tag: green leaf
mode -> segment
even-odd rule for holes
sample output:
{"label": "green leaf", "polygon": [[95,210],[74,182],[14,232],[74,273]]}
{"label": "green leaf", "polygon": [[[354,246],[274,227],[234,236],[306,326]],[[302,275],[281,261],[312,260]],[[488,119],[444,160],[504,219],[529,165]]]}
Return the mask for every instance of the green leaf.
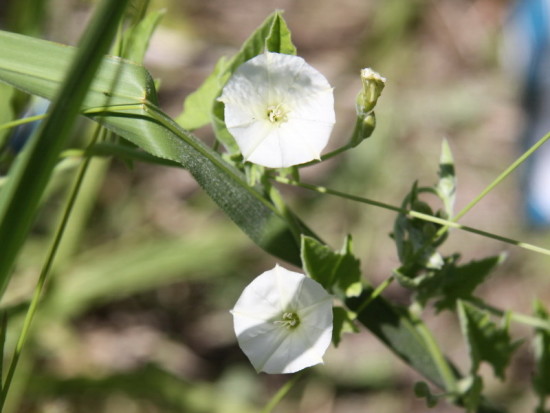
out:
{"label": "green leaf", "polygon": [[136,63],[142,63],[149,45],[150,40],[156,28],[160,22],[166,11],[167,10],[162,9],[150,13],[142,20],[127,30],[124,35],[123,46],[123,56],[127,59]]}
{"label": "green leaf", "polygon": [[[14,93],[14,89],[9,85],[0,83],[0,125],[1,125],[14,119],[14,114],[12,106],[12,98]],[[10,131],[9,129],[0,129],[0,153],[3,148],[5,144],[8,135]]]}
{"label": "green leaf", "polygon": [[474,299],[473,294],[476,288],[484,282],[496,266],[500,265],[506,258],[506,254],[503,253],[496,256],[486,258],[476,261],[472,261],[464,265],[457,267],[453,265],[448,271],[443,271],[444,276],[440,287],[440,291],[442,298],[435,303],[437,311],[445,309],[454,310],[457,300],[469,300]]}
{"label": "green leaf", "polygon": [[476,412],[480,404],[482,399],[483,381],[481,376],[477,375],[471,375],[466,377],[459,382],[459,386],[461,395],[461,399],[467,412]]}
{"label": "green leaf", "polygon": [[[17,44],[17,40],[29,38],[3,32],[0,38],[0,78],[4,81],[11,83],[7,78],[21,78],[27,86],[34,84],[31,72],[42,79],[52,80],[47,76],[55,72],[59,81],[53,89],[51,98],[55,96],[48,118],[42,123],[10,171],[8,181],[0,193],[0,273],[0,295],[4,292],[10,278],[10,272],[18,252],[31,226],[41,197],[45,189],[60,153],[67,141],[83,101],[102,60],[104,53],[108,50],[128,1],[112,2],[106,1],[101,2],[81,41],[81,47],[76,55],[73,53],[65,59],[63,69],[58,71],[50,67],[53,57],[46,58],[40,41],[34,42],[30,41],[24,45]],[[22,60],[32,64],[19,65]]]}
{"label": "green leaf", "polygon": [[[4,31],[0,31],[0,46],[3,51],[0,55],[0,80],[31,94],[40,96],[51,100],[59,88],[65,77],[71,61],[76,53],[76,48]],[[142,66],[114,57],[106,56],[101,59],[101,64],[96,75],[89,88],[84,100],[80,106],[83,110],[108,105],[112,107],[123,105],[136,105],[143,104],[148,101],[153,103],[157,102],[153,81],[147,71]]]}
{"label": "green leaf", "polygon": [[316,239],[308,236],[302,236],[301,256],[303,267],[309,276],[320,283],[323,287],[329,291],[339,290],[346,297],[358,296],[361,292],[361,276],[360,263],[358,259],[354,257],[351,251],[351,236],[346,238],[342,251],[338,253],[333,251],[327,246]]}
{"label": "green leaf", "polygon": [[505,375],[505,370],[509,363],[513,352],[519,347],[520,343],[512,343],[507,327],[508,326],[498,327],[491,321],[488,313],[480,310],[471,305],[466,302],[459,300],[457,307],[463,334],[467,341],[469,351],[472,364],[471,369],[472,376],[478,371],[480,363],[484,361],[488,362],[493,368],[494,374],[503,380]]}
{"label": "green leaf", "polygon": [[414,384],[414,390],[416,397],[421,398],[426,398],[426,403],[428,408],[432,408],[436,406],[438,402],[438,397],[432,394],[429,387],[426,382],[421,381]]}
{"label": "green leaf", "polygon": [[356,333],[360,331],[355,324],[354,320],[356,316],[355,313],[349,311],[339,306],[333,306],[333,326],[332,341],[335,347],[337,347],[341,340],[341,336],[345,333]]}
{"label": "green leaf", "polygon": [[[536,328],[535,349],[536,371],[533,380],[534,389],[542,400],[550,395],[550,334],[547,330],[540,328]],[[537,300],[535,303],[535,312],[536,316],[544,320],[549,321],[550,319],[548,312],[544,306],[543,303]]]}
{"label": "green leaf", "polygon": [[455,173],[454,162],[451,150],[447,140],[443,139],[439,168],[439,180],[436,189],[438,195],[443,202],[444,203],[445,211],[448,217],[453,217],[453,211],[456,195],[456,185],[457,185]]}
{"label": "green leaf", "polygon": [[454,383],[458,376],[457,372],[442,355],[439,349],[425,334],[425,327],[422,321],[412,316],[407,309],[394,306],[380,296],[372,300],[366,308],[362,308],[363,301],[370,300],[373,291],[372,287],[364,288],[361,296],[347,299],[346,304],[349,309],[357,313],[357,320],[365,326],[393,351],[396,355],[410,365],[440,388],[450,391],[454,388]]}
{"label": "green leaf", "polygon": [[[443,261],[436,249],[444,240],[435,238],[439,225],[419,219],[410,217],[406,214],[400,213],[396,218],[393,232],[391,236],[395,241],[399,258],[402,265],[397,271],[402,275],[411,279],[415,278],[427,271],[442,268]],[[429,215],[435,215],[430,206],[419,199],[419,195],[426,192],[433,193],[433,188],[418,188],[416,181],[402,203],[401,208],[404,210],[414,210]],[[402,285],[407,287],[406,282]]]}
{"label": "green leaf", "polygon": [[417,299],[423,306],[429,299],[437,299],[435,306],[438,312],[446,309],[454,311],[457,300],[462,300],[467,301],[475,299],[473,295],[476,288],[486,280],[495,267],[504,261],[506,254],[499,255],[482,259],[483,260],[475,260],[460,266],[455,265],[459,256],[453,256],[446,259],[443,268],[439,271],[435,271],[428,277],[420,279],[420,282],[415,286],[417,294]]}
{"label": "green leaf", "polygon": [[228,65],[226,58],[221,58],[217,63],[213,71],[196,91],[187,96],[184,102],[184,110],[176,119],[177,123],[186,130],[194,130],[210,123],[212,119],[212,113],[214,101],[219,95],[222,88],[229,77],[228,75],[223,75]]}

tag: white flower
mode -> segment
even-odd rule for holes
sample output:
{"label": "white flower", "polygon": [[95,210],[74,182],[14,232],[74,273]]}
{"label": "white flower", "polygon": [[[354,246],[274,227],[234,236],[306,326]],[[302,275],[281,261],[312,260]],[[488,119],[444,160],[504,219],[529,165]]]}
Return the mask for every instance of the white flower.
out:
{"label": "white flower", "polygon": [[234,327],[240,347],[258,372],[263,371],[267,373],[292,373],[313,365],[322,363],[322,357],[331,341],[333,316],[331,296],[315,281],[302,274],[290,271],[277,265],[271,270],[265,272],[253,280],[244,290],[231,313],[234,317]]}
{"label": "white flower", "polygon": [[266,52],[242,64],[235,72],[224,88],[219,100],[225,103],[224,113],[226,126],[235,139],[245,160],[265,166],[275,168],[292,166],[320,158],[320,153],[326,145],[335,122],[334,103],[332,88],[324,76],[304,61],[301,57],[276,53]]}

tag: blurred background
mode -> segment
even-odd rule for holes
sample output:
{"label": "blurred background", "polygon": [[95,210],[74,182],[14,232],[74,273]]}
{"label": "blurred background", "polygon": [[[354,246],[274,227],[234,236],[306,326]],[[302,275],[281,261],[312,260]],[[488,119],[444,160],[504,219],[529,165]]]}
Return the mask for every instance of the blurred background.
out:
{"label": "blurred background", "polygon": [[[26,349],[6,412],[174,412],[207,413],[257,412],[289,377],[256,374],[236,344],[229,312],[246,284],[257,275],[274,266],[275,260],[250,242],[199,188],[187,171],[135,163],[132,168],[118,160],[95,162],[73,226],[33,329],[33,336]],[[370,66],[389,80],[376,109],[378,125],[372,137],[354,150],[315,167],[302,170],[302,180],[399,206],[414,181],[430,186],[436,182],[441,140],[447,137],[454,154],[458,179],[457,211],[476,196],[525,149],[529,126],[534,125],[528,94],[542,89],[525,80],[530,60],[541,53],[523,33],[520,19],[509,25],[510,14],[521,13],[514,2],[501,0],[291,0],[269,1],[241,0],[152,0],[150,9],[167,11],[151,42],[144,65],[159,82],[160,106],[174,118],[181,113],[183,99],[201,83],[221,56],[231,56],[258,25],[275,9],[283,9],[299,54],[325,75],[335,90],[337,118],[329,149],[345,143],[355,122],[355,97],[360,87],[359,70]],[[328,350],[324,365],[309,369],[275,411],[309,413],[426,412],[425,401],[416,399],[411,387],[422,378],[394,356],[368,332],[345,336],[339,348]],[[366,278],[375,285],[386,279],[399,264],[390,234],[395,214],[385,210],[291,188],[282,188],[289,202],[307,224],[336,249],[350,232]],[[509,257],[479,292],[492,305],[530,314],[534,297],[550,303],[549,257],[459,231],[452,232],[443,252],[461,252],[464,262],[507,251]],[[75,45],[95,2],[79,0],[1,0],[0,28]],[[463,224],[549,248],[550,234],[528,217],[524,191],[526,179],[516,172],[461,220]],[[64,189],[71,176],[70,170],[53,184],[35,229],[18,264],[17,273],[1,305],[12,312],[14,333],[32,292],[64,198]],[[535,400],[530,387],[532,349],[525,343],[516,353],[505,383],[495,381],[487,368],[487,395],[513,412],[533,411]],[[448,355],[464,370],[469,369],[466,347],[453,314],[427,315],[427,322]],[[410,293],[395,284],[384,294],[398,303],[409,304]],[[196,131],[202,139],[213,141],[210,127]],[[434,410],[440,412],[463,411],[443,403]],[[529,330],[512,326],[513,335],[530,335]],[[537,139],[549,131],[536,129]],[[532,56],[524,56],[529,47],[534,47]]]}

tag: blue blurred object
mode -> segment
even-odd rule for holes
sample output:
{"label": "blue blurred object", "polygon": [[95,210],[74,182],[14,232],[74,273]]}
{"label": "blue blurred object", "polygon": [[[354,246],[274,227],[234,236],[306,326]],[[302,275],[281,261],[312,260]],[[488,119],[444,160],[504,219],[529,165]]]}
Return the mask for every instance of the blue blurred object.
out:
{"label": "blue blurred object", "polygon": [[[521,103],[526,116],[526,123],[522,140],[523,150],[529,148],[550,131],[550,0],[519,0],[514,5],[505,29],[505,57],[508,68],[515,72],[521,85]],[[530,157],[524,170],[523,183],[525,216],[529,226],[535,228],[550,227],[550,143],[547,142]]]}
{"label": "blue blurred object", "polygon": [[[8,140],[7,148],[13,153],[17,154],[21,151],[26,143],[38,127],[40,124],[41,120],[38,120],[17,126],[13,131]],[[21,118],[32,117],[46,113],[50,103],[48,100],[39,97],[33,96],[29,102],[28,107]]]}

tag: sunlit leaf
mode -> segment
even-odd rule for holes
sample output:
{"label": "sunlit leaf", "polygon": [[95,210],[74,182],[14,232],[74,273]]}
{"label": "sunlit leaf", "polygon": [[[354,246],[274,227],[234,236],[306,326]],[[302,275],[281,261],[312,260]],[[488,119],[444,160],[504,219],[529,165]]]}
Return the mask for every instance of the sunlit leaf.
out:
{"label": "sunlit leaf", "polygon": [[341,252],[334,252],[326,245],[311,237],[303,236],[302,240],[301,255],[304,268],[309,276],[319,282],[327,290],[332,291],[336,289],[348,297],[357,296],[361,293],[361,273],[359,260],[352,255],[351,248],[351,237],[347,237]]}
{"label": "sunlit leaf", "polygon": [[123,56],[129,60],[138,63],[142,63],[149,45],[150,40],[156,28],[160,22],[166,11],[162,9],[150,13],[142,20],[130,28],[125,32],[123,46],[124,44]]}

